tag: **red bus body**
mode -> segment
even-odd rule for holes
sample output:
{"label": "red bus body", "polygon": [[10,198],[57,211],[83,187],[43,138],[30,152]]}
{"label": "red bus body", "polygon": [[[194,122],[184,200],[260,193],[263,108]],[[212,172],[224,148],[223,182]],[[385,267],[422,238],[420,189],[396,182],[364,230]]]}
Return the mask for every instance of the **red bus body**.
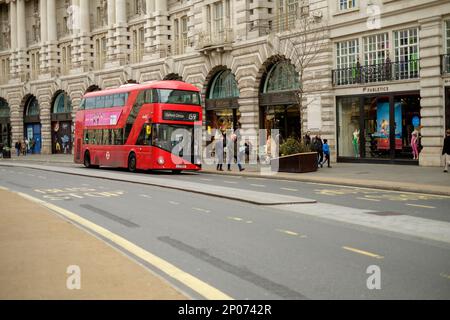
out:
{"label": "red bus body", "polygon": [[[136,164],[134,169],[151,170],[195,171],[201,169],[200,161],[192,157],[188,159],[175,155],[167,148],[158,147],[155,141],[161,142],[161,138],[156,136],[161,127],[162,134],[178,128],[192,129],[192,140],[195,139],[194,127],[202,128],[202,108],[200,104],[199,90],[195,86],[179,81],[159,81],[148,84],[124,86],[120,88],[87,93],[84,97],[79,110],[76,115],[75,132],[75,150],[74,159],[75,163],[86,164],[87,157],[91,166],[100,166],[129,168],[131,156],[135,156]],[[181,92],[184,97],[193,97],[196,104],[170,103],[170,95],[164,104],[159,100],[150,100],[155,96],[167,94],[174,95]],[[116,106],[116,99],[125,101],[123,106]],[[147,137],[144,143],[138,142],[138,137]],[[97,105],[93,105],[94,98],[101,102]],[[175,116],[182,117],[186,116],[190,119],[180,119]],[[134,117],[129,116],[133,110]],[[108,107],[97,107],[103,104]],[[163,141],[167,144],[174,141]],[[193,145],[199,141],[192,141]],[[151,98],[145,99],[150,94]],[[122,133],[123,139],[119,138]]]}

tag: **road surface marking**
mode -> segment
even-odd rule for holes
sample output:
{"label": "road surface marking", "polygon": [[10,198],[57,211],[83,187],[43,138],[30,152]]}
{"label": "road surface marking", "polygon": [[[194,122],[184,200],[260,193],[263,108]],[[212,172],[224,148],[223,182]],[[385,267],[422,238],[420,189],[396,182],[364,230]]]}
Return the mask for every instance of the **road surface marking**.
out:
{"label": "road surface marking", "polygon": [[298,189],[286,188],[279,188],[282,190],[296,192],[300,191]]}
{"label": "road surface marking", "polygon": [[408,203],[405,205],[410,206],[423,208],[434,209],[437,207],[423,205],[413,204],[408,204]]}
{"label": "road surface marking", "polygon": [[152,199],[152,196],[147,195],[143,194],[140,194],[141,197]]}
{"label": "road surface marking", "polygon": [[354,252],[360,254],[368,256],[374,258],[378,259],[382,259],[385,257],[376,254],[365,251],[358,249],[350,247],[343,246],[345,247],[341,247],[345,250]]}
{"label": "road surface marking", "polygon": [[45,207],[80,225],[110,241],[120,247],[137,257],[145,261],[170,277],[184,284],[200,295],[210,300],[232,300],[232,297],[231,297],[203,281],[180,269],[168,262],[144,249],[104,228],[88,220],[87,220],[72,212],[23,193],[16,193],[25,198]]}
{"label": "road surface marking", "polygon": [[448,280],[450,280],[450,275],[445,273],[441,273],[440,276]]}
{"label": "road surface marking", "polygon": [[256,178],[250,177],[252,178],[247,178],[245,179],[252,180],[268,180],[264,178]]}
{"label": "road surface marking", "polygon": [[169,201],[169,204],[175,205],[179,205],[181,203],[174,201]]}
{"label": "road surface marking", "polygon": [[237,184],[237,182],[233,181],[223,181],[224,183],[231,184]]}
{"label": "road surface marking", "polygon": [[5,187],[1,186],[0,185],[0,190],[7,191],[9,191],[9,189]]}
{"label": "road surface marking", "polygon": [[302,238],[307,238],[307,236],[306,235],[302,235],[296,232],[290,231],[289,230],[277,229],[277,231],[291,236],[294,236]]}
{"label": "road surface marking", "polygon": [[242,218],[229,216],[230,217],[226,217],[230,220],[231,220],[239,222],[243,222],[247,224],[251,224],[254,222],[252,221],[247,220],[249,221],[247,221],[243,219]]}
{"label": "road surface marking", "polygon": [[199,180],[206,181],[214,181],[211,179],[202,178]]}
{"label": "road surface marking", "polygon": [[206,209],[194,207],[191,209],[193,210],[205,213],[210,213],[211,211]]}
{"label": "road surface marking", "polygon": [[251,186],[256,187],[265,188],[266,186],[265,185],[255,184],[250,184]]}
{"label": "road surface marking", "polygon": [[355,199],[370,201],[376,202],[380,202],[382,200],[368,198],[358,197]]}

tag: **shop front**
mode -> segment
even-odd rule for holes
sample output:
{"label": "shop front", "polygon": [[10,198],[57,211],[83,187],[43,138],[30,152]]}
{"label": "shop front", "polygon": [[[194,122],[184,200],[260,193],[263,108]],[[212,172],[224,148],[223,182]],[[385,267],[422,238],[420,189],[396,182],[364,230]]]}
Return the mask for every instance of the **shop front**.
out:
{"label": "shop front", "polygon": [[301,138],[301,128],[300,113],[297,93],[299,89],[299,75],[292,64],[286,60],[282,60],[273,64],[263,79],[259,97],[260,117],[260,128],[265,129],[267,138],[272,135],[272,130],[277,129],[279,134],[280,144],[288,137]]}
{"label": "shop front", "polygon": [[337,137],[338,161],[343,162],[353,161],[366,162],[417,164],[421,150],[421,134],[420,95],[418,91],[411,92],[399,92],[368,95],[340,96],[336,97],[337,115]]}
{"label": "shop front", "polygon": [[235,130],[239,127],[241,114],[240,114],[238,101],[239,95],[239,91],[236,80],[230,70],[222,70],[217,73],[213,79],[207,93],[207,97],[205,102],[206,106],[206,126],[208,133],[212,133],[216,129],[220,129],[223,133],[231,129]]}
{"label": "shop front", "polygon": [[445,128],[446,130],[450,130],[450,87],[445,87]]}
{"label": "shop front", "polygon": [[0,98],[0,145],[4,147],[8,147],[10,148],[12,146],[11,141],[11,132],[10,113],[10,109],[8,104],[6,100]]}
{"label": "shop front", "polygon": [[52,130],[52,154],[70,154],[72,151],[73,140],[72,109],[71,102],[68,96],[65,92],[60,92],[55,98],[53,103],[52,110],[51,118],[52,122],[51,126]]}
{"label": "shop front", "polygon": [[27,153],[39,154],[41,153],[42,139],[41,133],[40,114],[40,109],[39,104],[37,100],[34,96],[30,96],[27,101],[25,105],[24,118],[24,137],[28,140],[29,146]]}

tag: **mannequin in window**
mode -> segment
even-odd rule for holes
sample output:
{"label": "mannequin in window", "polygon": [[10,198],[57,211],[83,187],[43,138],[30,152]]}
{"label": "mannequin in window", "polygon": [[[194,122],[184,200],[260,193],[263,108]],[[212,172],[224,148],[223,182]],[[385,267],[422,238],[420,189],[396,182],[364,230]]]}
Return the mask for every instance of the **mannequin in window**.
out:
{"label": "mannequin in window", "polygon": [[413,157],[414,160],[418,160],[419,158],[418,142],[419,132],[416,130],[414,130],[411,135],[411,145],[412,149]]}
{"label": "mannequin in window", "polygon": [[359,156],[359,139],[360,133],[359,129],[355,128],[355,129],[352,136],[353,136],[352,141],[354,152],[355,157],[358,158]]}

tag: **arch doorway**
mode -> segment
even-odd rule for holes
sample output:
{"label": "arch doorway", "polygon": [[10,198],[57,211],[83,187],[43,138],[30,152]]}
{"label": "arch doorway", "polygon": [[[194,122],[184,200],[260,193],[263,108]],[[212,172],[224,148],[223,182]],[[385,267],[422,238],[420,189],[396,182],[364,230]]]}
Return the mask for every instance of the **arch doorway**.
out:
{"label": "arch doorway", "polygon": [[40,113],[40,107],[38,101],[35,96],[31,95],[26,101],[24,107],[24,137],[28,140],[29,144],[28,148],[27,153],[37,154],[41,154],[42,140],[41,132]]}
{"label": "arch doorway", "polygon": [[9,105],[5,99],[1,98],[0,99],[0,144],[5,147],[11,147],[11,132],[10,113],[10,109]]}
{"label": "arch doorway", "polygon": [[72,106],[71,101],[69,97],[64,91],[61,91],[56,94],[52,104],[51,122],[52,134],[52,154],[69,154],[72,152],[73,138],[72,111]]}
{"label": "arch doorway", "polygon": [[206,96],[206,124],[208,132],[210,132],[214,129],[219,129],[223,131],[231,129],[236,129],[239,127],[241,114],[240,114],[238,101],[239,95],[239,91],[237,83],[230,69],[223,69],[216,73],[210,82]]}
{"label": "arch doorway", "polygon": [[297,97],[297,92],[300,86],[299,81],[299,75],[294,66],[287,60],[279,60],[269,64],[268,70],[263,76],[260,89],[259,107],[260,109],[260,128],[265,129],[268,136],[271,135],[271,130],[275,129],[279,130],[280,138],[280,142],[288,137],[301,138],[301,133],[300,112]]}

